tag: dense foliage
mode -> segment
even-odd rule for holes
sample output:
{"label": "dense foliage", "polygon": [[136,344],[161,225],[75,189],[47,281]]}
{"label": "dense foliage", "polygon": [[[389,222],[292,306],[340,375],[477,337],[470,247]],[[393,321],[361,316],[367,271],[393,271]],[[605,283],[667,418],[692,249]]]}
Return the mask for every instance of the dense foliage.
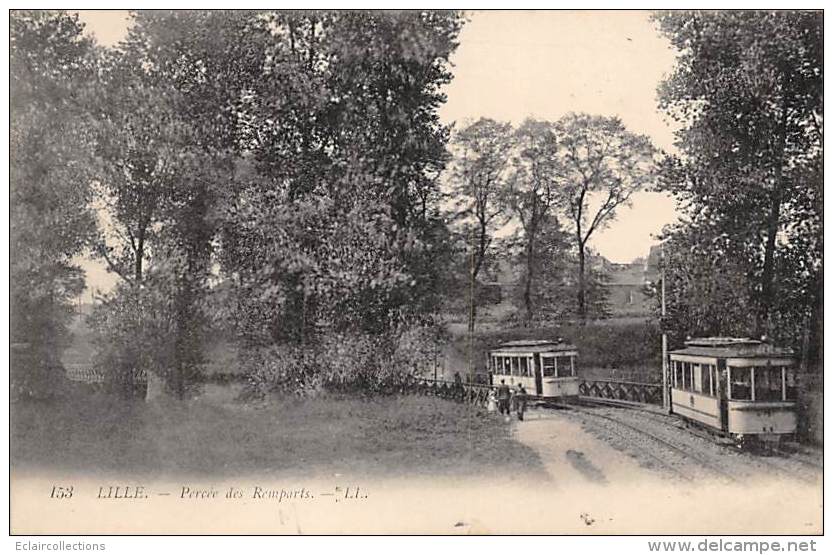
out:
{"label": "dense foliage", "polygon": [[821,340],[822,229],[822,17],[818,12],[741,12],[676,12],[658,15],[658,25],[680,53],[674,73],[659,88],[660,107],[683,125],[675,142],[680,155],[668,158],[663,165],[661,188],[676,195],[687,216],[666,234],[670,327],[680,337],[687,335],[765,335],[814,354]]}
{"label": "dense foliage", "polygon": [[10,20],[10,252],[10,306],[12,319],[11,342],[15,344],[13,388],[20,394],[38,396],[49,394],[49,388],[58,378],[58,360],[62,349],[68,342],[67,325],[71,317],[71,301],[84,289],[83,273],[74,260],[94,233],[94,219],[88,206],[91,197],[87,167],[91,159],[92,143],[86,129],[86,113],[83,107],[87,83],[93,73],[93,50],[91,41],[83,36],[78,18],[64,13],[34,11],[16,13]]}
{"label": "dense foliage", "polygon": [[95,89],[98,101],[92,108],[98,160],[96,198],[102,219],[95,251],[124,282],[102,301],[91,321],[99,336],[99,364],[116,368],[140,367],[181,397],[197,372],[209,326],[222,326],[228,339],[246,346],[246,368],[281,383],[365,382],[382,379],[395,366],[362,362],[361,372],[334,372],[340,357],[331,345],[361,351],[371,344],[381,360],[389,360],[407,333],[430,326],[442,289],[442,261],[450,252],[450,236],[438,211],[437,177],[445,165],[448,133],[435,112],[445,98],[439,88],[451,78],[448,61],[461,20],[452,12],[182,12],[137,12],[125,41],[101,53]]}

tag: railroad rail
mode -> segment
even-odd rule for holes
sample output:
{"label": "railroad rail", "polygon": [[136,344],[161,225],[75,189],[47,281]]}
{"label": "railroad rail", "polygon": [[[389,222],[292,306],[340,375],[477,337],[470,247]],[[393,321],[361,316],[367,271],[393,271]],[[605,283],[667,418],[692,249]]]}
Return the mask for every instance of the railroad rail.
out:
{"label": "railroad rail", "polygon": [[[641,454],[648,456],[662,467],[674,474],[685,481],[689,482],[693,482],[693,477],[671,464],[665,459],[648,450],[642,450]],[[616,435],[627,444],[631,442],[629,437],[618,430],[606,428],[605,431],[610,432]]]}
{"label": "railroad rail", "polygon": [[618,425],[629,429],[675,452],[684,457],[695,461],[703,467],[722,477],[731,482],[738,482],[737,478],[720,468],[716,466],[710,461],[704,459],[693,454],[689,448],[682,447],[661,437],[651,433],[644,429],[633,425],[616,418],[590,410],[586,410],[579,406],[573,405],[556,405],[560,408],[564,408],[597,418],[606,420]]}

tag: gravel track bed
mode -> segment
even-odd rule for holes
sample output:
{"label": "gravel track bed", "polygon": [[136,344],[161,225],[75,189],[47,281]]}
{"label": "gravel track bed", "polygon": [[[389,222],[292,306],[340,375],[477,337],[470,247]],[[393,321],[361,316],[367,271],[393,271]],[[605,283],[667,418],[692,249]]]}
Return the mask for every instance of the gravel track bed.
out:
{"label": "gravel track bed", "polygon": [[[686,474],[695,479],[718,479],[726,483],[739,481],[739,477],[723,464],[714,460],[710,453],[703,450],[712,446],[700,445],[694,446],[683,438],[682,442],[680,434],[668,429],[665,423],[649,424],[642,422],[629,421],[622,413],[626,415],[630,413],[631,409],[604,408],[595,410],[591,409],[590,415],[608,420],[615,426],[623,426],[633,430],[649,440],[645,442],[647,448],[659,449],[663,457],[667,457],[669,451],[682,460],[687,465]],[[636,448],[635,444],[630,448]]]}
{"label": "gravel track bed", "polygon": [[[660,471],[665,477],[676,480],[693,481],[699,479],[714,479],[715,471],[711,470],[694,456],[674,443],[669,442],[657,434],[624,423],[606,413],[604,409],[591,409],[571,407],[565,414],[580,421],[583,426],[590,432],[613,445],[616,449],[628,454],[637,460],[641,466]],[[730,476],[720,476],[726,481]]]}
{"label": "gravel track bed", "polygon": [[676,417],[641,410],[610,408],[590,409],[597,410],[623,423],[642,428],[646,431],[680,447],[690,451],[691,455],[719,473],[724,473],[738,480],[746,480],[763,475],[773,475],[786,476],[803,482],[814,483],[820,479],[821,467],[816,458],[807,453],[791,454],[782,452],[769,456],[740,451],[735,447],[721,443],[708,432],[686,424]]}

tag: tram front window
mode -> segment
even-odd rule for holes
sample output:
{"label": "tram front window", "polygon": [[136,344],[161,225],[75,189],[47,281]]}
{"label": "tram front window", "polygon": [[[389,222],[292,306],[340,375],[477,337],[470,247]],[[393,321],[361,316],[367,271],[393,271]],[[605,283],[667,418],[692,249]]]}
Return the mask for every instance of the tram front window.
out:
{"label": "tram front window", "polygon": [[781,367],[757,367],[754,369],[755,375],[755,401],[778,401],[782,400],[782,382]]}
{"label": "tram front window", "polygon": [[528,362],[527,358],[520,358],[520,376],[527,377],[529,376],[528,366]]}
{"label": "tram front window", "polygon": [[730,397],[734,400],[752,400],[751,379],[751,368],[731,368],[731,385]]}
{"label": "tram front window", "polygon": [[568,377],[572,377],[572,371],[571,358],[567,356],[563,356],[561,357],[557,357],[557,363],[556,367],[557,373],[557,377],[561,378]]}

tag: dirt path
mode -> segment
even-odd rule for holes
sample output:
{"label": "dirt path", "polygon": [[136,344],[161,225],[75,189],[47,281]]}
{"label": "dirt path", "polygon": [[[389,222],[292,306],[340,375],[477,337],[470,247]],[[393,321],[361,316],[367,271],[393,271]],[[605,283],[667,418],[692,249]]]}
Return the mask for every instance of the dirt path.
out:
{"label": "dirt path", "polygon": [[632,458],[625,455],[607,443],[598,439],[586,431],[579,422],[563,416],[557,411],[537,409],[528,412],[525,421],[515,423],[513,432],[516,439],[537,451],[556,486],[583,484],[589,487],[603,487],[608,484],[631,480],[656,479],[651,471],[644,468]]}
{"label": "dirt path", "polygon": [[741,484],[762,480],[775,480],[786,486],[793,484],[820,485],[822,468],[810,465],[798,456],[762,457],[717,444],[714,440],[687,429],[676,419],[665,416],[650,415],[633,410],[600,408],[596,409],[566,410],[537,409],[529,413],[527,421],[515,424],[514,437],[537,451],[554,480],[565,479],[601,484],[605,482],[659,480],[683,484],[691,484],[705,480]]}
{"label": "dirt path", "polygon": [[788,458],[778,459],[781,469],[774,469],[772,463],[713,444],[665,421],[628,413],[624,415],[602,410],[606,418],[571,410],[532,409],[523,422],[513,421],[511,425],[514,439],[535,450],[551,478],[551,485],[539,484],[528,500],[552,511],[560,527],[579,520],[587,533],[797,533],[818,533],[822,528],[822,493],[819,471],[813,480],[797,472],[799,462]]}

